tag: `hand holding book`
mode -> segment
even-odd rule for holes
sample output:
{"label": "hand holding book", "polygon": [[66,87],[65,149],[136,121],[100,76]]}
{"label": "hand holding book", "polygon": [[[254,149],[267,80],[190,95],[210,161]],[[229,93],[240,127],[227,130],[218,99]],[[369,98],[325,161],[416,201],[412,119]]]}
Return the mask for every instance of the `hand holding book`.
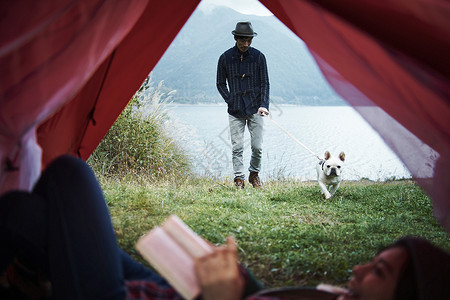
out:
{"label": "hand holding book", "polygon": [[231,237],[228,237],[226,246],[216,248],[214,252],[205,256],[196,259],[195,266],[196,273],[202,290],[202,295],[204,299],[215,299],[219,300],[240,299],[243,292],[244,283],[240,275],[237,263],[237,249],[235,239]]}
{"label": "hand holding book", "polygon": [[147,261],[186,299],[193,299],[201,293],[206,300],[210,294],[215,299],[222,295],[228,299],[233,299],[235,294],[240,299],[243,284],[239,274],[237,263],[237,251],[234,239],[228,239],[226,247],[214,247],[200,237],[176,216],[172,215],[160,226],[156,227],[139,239],[135,247]]}

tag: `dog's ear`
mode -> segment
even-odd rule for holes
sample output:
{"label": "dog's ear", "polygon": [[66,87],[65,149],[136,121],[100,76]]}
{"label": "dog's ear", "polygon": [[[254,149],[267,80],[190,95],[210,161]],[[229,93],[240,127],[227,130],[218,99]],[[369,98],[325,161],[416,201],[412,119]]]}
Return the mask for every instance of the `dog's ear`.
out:
{"label": "dog's ear", "polygon": [[339,155],[339,159],[342,161],[345,161],[345,153],[343,152],[342,151]]}
{"label": "dog's ear", "polygon": [[326,151],[324,155],[324,159],[327,160],[331,157],[331,155],[329,151]]}

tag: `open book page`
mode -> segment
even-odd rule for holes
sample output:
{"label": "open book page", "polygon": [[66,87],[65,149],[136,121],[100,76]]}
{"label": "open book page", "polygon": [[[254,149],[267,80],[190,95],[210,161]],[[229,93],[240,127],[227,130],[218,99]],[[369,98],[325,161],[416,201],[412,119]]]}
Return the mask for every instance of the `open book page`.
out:
{"label": "open book page", "polygon": [[200,257],[212,252],[212,248],[204,239],[199,236],[189,227],[180,219],[176,215],[171,215],[164,223],[162,226],[165,231],[186,251],[194,258]]}
{"label": "open book page", "polygon": [[147,261],[186,299],[192,299],[199,295],[201,291],[195,273],[193,257],[198,257],[206,254],[212,252],[212,247],[194,232],[176,216],[170,216],[160,227],[156,227],[139,239],[135,247]]}

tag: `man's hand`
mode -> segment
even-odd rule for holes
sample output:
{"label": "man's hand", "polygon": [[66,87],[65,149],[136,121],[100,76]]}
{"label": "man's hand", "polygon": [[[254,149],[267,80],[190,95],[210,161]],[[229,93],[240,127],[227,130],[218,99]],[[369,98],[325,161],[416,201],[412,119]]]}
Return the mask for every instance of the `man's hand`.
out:
{"label": "man's hand", "polygon": [[241,299],[243,293],[244,281],[240,275],[237,263],[237,248],[234,238],[228,237],[226,246],[219,247],[215,247],[213,253],[207,255],[196,259],[195,266],[196,272],[202,291],[202,299],[214,299],[218,300],[222,299],[226,300]]}
{"label": "man's hand", "polygon": [[260,116],[268,115],[269,113],[269,112],[266,108],[262,107],[261,106],[258,110],[257,114],[262,115]]}

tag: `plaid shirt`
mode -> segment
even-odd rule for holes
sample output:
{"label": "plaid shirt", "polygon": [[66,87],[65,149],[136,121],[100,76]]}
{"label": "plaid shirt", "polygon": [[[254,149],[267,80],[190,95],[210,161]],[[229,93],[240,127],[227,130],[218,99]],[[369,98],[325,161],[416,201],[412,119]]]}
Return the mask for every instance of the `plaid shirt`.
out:
{"label": "plaid shirt", "polygon": [[[162,282],[158,283],[153,281],[126,281],[126,300],[182,300],[183,298],[178,294],[176,290],[172,288],[169,284]],[[245,300],[282,300],[279,298],[267,297],[254,295],[245,298]],[[249,282],[249,275],[246,269],[239,265],[239,270],[245,281],[245,282]]]}
{"label": "plaid shirt", "polygon": [[[153,282],[145,281],[130,281],[126,283],[127,291],[126,300],[182,300],[183,298],[171,287],[161,286]],[[282,300],[279,298],[267,297],[254,295],[245,298],[245,300]]]}
{"label": "plaid shirt", "polygon": [[240,53],[236,45],[221,55],[218,62],[216,86],[219,92],[228,105],[228,113],[236,117],[242,117],[251,115],[256,113],[259,107],[264,107],[269,110],[269,80],[265,56],[258,50],[251,47],[244,53]]}
{"label": "plaid shirt", "polygon": [[157,283],[150,281],[126,281],[126,300],[162,300],[167,300],[171,299],[174,300],[183,299],[172,287],[168,286],[158,285]]}

